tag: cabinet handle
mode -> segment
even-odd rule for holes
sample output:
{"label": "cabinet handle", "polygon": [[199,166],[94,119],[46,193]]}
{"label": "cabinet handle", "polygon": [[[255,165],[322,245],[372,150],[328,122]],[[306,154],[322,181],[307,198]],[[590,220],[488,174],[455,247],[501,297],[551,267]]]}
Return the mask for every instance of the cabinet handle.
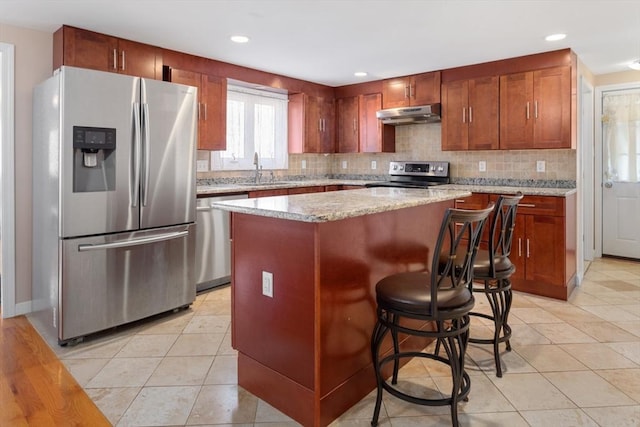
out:
{"label": "cabinet handle", "polygon": [[201,120],[201,105],[203,104],[199,103],[198,104],[198,120]]}
{"label": "cabinet handle", "polygon": [[461,199],[457,199],[456,198],[455,203],[465,203],[465,200]]}
{"label": "cabinet handle", "polygon": [[472,108],[473,107],[469,106],[469,123],[472,123]]}
{"label": "cabinet handle", "polygon": [[530,116],[530,104],[528,101],[526,104],[526,119],[529,120]]}
{"label": "cabinet handle", "polygon": [[466,107],[463,107],[462,110],[462,123],[466,123]]}
{"label": "cabinet handle", "polygon": [[113,49],[113,69],[116,70],[117,70],[117,50],[115,49]]}
{"label": "cabinet handle", "polygon": [[405,85],[405,98],[409,98],[409,86],[407,85]]}
{"label": "cabinet handle", "polygon": [[530,241],[528,238],[527,241],[526,254],[527,258],[530,258]]}
{"label": "cabinet handle", "polygon": [[204,109],[204,120],[207,121],[207,116],[208,118],[207,111],[207,104],[205,103],[203,103]]}
{"label": "cabinet handle", "polygon": [[121,53],[121,70],[125,71],[125,52],[124,49]]}
{"label": "cabinet handle", "polygon": [[414,85],[410,84],[409,87],[409,97],[415,99],[415,90]]}
{"label": "cabinet handle", "polygon": [[353,121],[353,127],[354,135],[357,131],[357,119],[354,118]]}
{"label": "cabinet handle", "polygon": [[538,104],[537,100],[535,101],[534,102],[534,115],[535,119],[538,119]]}
{"label": "cabinet handle", "polygon": [[522,239],[520,238],[518,238],[518,257],[521,257],[522,255]]}
{"label": "cabinet handle", "polygon": [[518,203],[518,207],[535,208],[536,206],[535,204],[523,203]]}

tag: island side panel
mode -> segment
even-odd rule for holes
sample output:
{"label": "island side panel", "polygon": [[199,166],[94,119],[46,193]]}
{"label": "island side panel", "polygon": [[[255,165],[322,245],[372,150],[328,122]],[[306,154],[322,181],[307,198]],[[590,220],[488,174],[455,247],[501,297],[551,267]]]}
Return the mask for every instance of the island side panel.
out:
{"label": "island side panel", "polygon": [[[320,303],[319,314],[320,318],[319,375],[318,379],[322,406],[320,425],[326,425],[360,400],[375,388],[375,376],[372,366],[370,351],[370,339],[376,319],[375,284],[385,276],[404,271],[430,270],[433,251],[443,216],[447,208],[454,206],[452,200],[438,203],[369,215],[340,221],[321,223],[318,229],[318,247],[320,271],[319,281]],[[424,347],[424,339],[404,343],[418,350]],[[383,351],[391,350],[390,338],[383,346]]]}

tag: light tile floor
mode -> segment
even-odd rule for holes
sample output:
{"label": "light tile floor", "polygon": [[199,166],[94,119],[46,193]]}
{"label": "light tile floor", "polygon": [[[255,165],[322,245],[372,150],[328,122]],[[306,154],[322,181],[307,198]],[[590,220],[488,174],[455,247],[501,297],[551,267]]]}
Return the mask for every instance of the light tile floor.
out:
{"label": "light tile floor", "polygon": [[[609,427],[640,426],[640,263],[599,258],[591,264],[584,281],[567,302],[515,292],[511,316],[513,352],[502,352],[504,377],[495,377],[492,355],[488,346],[470,344],[467,365],[471,376],[472,388],[469,401],[460,404],[461,426],[544,426],[596,426]],[[237,385],[235,352],[230,345],[230,287],[224,287],[199,295],[191,308],[68,347],[52,346],[62,361],[112,423],[118,426],[233,425],[237,427],[254,426],[294,426],[298,424]],[[450,426],[448,407],[428,408],[404,403],[385,393],[380,426]],[[401,376],[407,387],[424,387],[447,390],[450,373],[426,360],[414,360],[402,369]],[[375,397],[372,393],[334,422],[332,426],[369,426]],[[471,334],[480,335],[490,331],[485,320],[474,318]],[[476,310],[488,310],[484,298],[478,298]]]}

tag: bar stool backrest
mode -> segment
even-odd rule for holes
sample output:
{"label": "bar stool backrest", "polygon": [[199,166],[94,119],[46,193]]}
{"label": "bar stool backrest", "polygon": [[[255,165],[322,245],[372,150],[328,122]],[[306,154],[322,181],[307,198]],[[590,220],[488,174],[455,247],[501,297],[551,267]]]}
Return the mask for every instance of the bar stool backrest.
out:
{"label": "bar stool backrest", "polygon": [[489,277],[496,277],[496,261],[502,258],[507,258],[510,256],[516,221],[516,214],[518,204],[523,197],[523,193],[519,192],[514,196],[500,195],[495,205],[490,225],[489,244]]}
{"label": "bar stool backrest", "polygon": [[[438,291],[455,290],[464,287],[469,287],[473,278],[473,264],[480,242],[483,230],[488,217],[495,207],[491,204],[487,208],[479,210],[467,210],[450,208],[446,213],[442,223],[434,253],[431,280],[431,290],[432,312],[434,317],[438,317],[437,312]],[[461,253],[464,258],[463,260],[457,259]]]}

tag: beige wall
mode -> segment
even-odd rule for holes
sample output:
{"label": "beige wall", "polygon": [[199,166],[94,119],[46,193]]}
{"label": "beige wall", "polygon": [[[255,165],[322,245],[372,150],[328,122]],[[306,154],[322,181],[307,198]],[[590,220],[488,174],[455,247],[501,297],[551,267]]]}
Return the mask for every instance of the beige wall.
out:
{"label": "beige wall", "polygon": [[619,84],[628,83],[640,83],[640,71],[632,70],[627,71],[615,73],[606,74],[595,76],[595,86],[602,86]]}
{"label": "beige wall", "polygon": [[[31,267],[32,171],[32,139],[32,92],[34,86],[51,75],[52,65],[52,34],[0,24],[0,41],[14,45],[15,59],[15,186],[16,202],[14,207],[15,211],[16,231],[16,283],[15,298],[16,304],[25,303],[31,301]],[[12,207],[3,207],[8,210]]]}

